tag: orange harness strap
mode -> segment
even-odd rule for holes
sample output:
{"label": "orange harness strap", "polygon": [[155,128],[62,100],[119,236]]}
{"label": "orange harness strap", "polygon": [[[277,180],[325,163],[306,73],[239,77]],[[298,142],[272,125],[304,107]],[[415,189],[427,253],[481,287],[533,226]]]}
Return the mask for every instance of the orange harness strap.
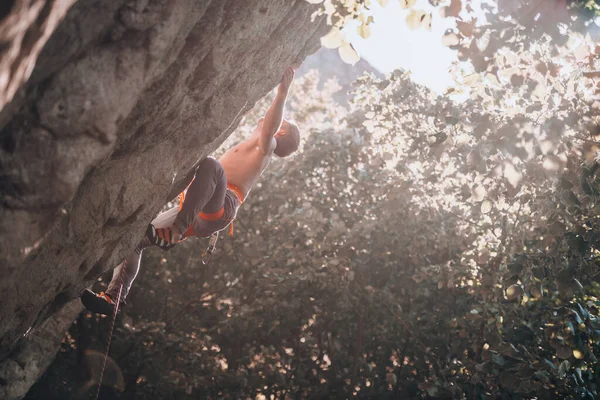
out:
{"label": "orange harness strap", "polygon": [[199,212],[198,216],[203,219],[206,220],[213,221],[218,220],[223,216],[224,212],[224,207],[223,207],[218,211],[213,213],[209,213]]}
{"label": "orange harness strap", "polygon": [[[222,218],[224,211],[224,206],[220,210],[214,213],[209,213],[199,212],[199,217],[205,220],[213,221]],[[227,187],[236,197],[241,205],[245,201],[244,195],[241,189],[234,184],[228,183]],[[179,210],[181,210],[184,202],[187,188],[179,194]],[[195,234],[192,225],[186,231],[183,236],[184,237],[192,236]],[[233,220],[230,225],[229,234],[231,236],[233,236],[234,226]]]}
{"label": "orange harness strap", "polygon": [[227,186],[234,194],[237,198],[240,203],[240,205],[244,202],[245,198],[243,193],[241,189],[235,185],[233,184],[228,183]]}
{"label": "orange harness strap", "polygon": [[190,225],[183,235],[183,238],[186,238],[191,236],[195,236],[195,232],[193,228],[193,225]]}

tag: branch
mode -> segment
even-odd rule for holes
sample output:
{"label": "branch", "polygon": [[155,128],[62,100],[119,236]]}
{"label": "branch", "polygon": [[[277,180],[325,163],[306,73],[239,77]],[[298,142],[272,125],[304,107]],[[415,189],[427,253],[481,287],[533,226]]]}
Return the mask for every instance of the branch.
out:
{"label": "branch", "polygon": [[478,228],[481,228],[481,225],[465,217],[463,217],[457,214],[450,210],[445,210],[449,213],[454,216],[458,219],[473,225]]}
{"label": "branch", "polygon": [[586,72],[583,72],[583,76],[587,78],[600,78],[600,71],[590,71]]}
{"label": "branch", "polygon": [[574,139],[580,140],[585,142],[593,144],[600,145],[600,142],[577,136],[574,136]]}

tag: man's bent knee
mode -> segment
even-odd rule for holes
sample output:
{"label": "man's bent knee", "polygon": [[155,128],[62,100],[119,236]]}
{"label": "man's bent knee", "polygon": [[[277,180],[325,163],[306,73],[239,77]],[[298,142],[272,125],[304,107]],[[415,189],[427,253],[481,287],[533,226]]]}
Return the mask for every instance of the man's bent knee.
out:
{"label": "man's bent knee", "polygon": [[201,161],[198,167],[196,174],[197,175],[201,173],[203,174],[208,173],[215,173],[222,174],[224,170],[222,164],[215,158],[210,156]]}

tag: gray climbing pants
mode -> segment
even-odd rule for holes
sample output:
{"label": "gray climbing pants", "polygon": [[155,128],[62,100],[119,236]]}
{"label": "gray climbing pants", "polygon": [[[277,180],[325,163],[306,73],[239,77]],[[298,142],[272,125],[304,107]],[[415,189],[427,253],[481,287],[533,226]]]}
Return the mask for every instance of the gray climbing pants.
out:
{"label": "gray climbing pants", "polygon": [[[208,157],[200,163],[194,178],[182,196],[183,200],[179,207],[172,208],[158,215],[151,223],[156,228],[167,228],[177,225],[183,235],[184,239],[191,236],[208,237],[213,233],[225,229],[235,218],[239,207],[244,200],[240,190],[232,185],[228,185],[225,173],[221,164],[214,157]],[[126,260],[114,269],[113,276],[106,293],[110,298],[116,301],[122,283],[121,301],[124,301],[139,271],[142,251],[146,248],[153,246],[146,235]]]}

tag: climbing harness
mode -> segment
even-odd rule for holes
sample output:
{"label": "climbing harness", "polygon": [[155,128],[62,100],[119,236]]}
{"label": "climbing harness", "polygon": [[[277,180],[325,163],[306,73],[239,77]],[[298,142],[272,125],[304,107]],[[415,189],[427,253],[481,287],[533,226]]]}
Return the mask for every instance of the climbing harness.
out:
{"label": "climbing harness", "polygon": [[218,230],[217,232],[212,233],[210,237],[208,246],[207,248],[202,255],[201,260],[203,265],[208,265],[212,257],[212,254],[216,248],[216,244],[218,240],[219,234]]}
{"label": "climbing harness", "polygon": [[103,364],[101,369],[100,376],[98,383],[96,395],[95,399],[98,400],[103,378],[110,347],[113,331],[114,326],[120,303],[125,273],[127,266],[127,262],[125,262],[121,271],[119,291],[113,314],[113,317],[110,325],[109,334],[107,342]]}

